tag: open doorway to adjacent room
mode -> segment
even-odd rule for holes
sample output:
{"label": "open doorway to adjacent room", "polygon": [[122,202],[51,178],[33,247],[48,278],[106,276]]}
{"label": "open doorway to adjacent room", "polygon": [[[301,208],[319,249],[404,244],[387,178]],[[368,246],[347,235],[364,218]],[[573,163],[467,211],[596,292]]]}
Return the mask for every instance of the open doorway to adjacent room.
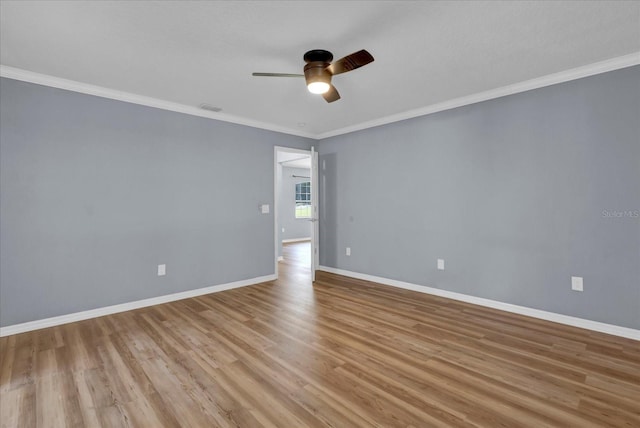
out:
{"label": "open doorway to adjacent room", "polygon": [[275,233],[277,262],[276,263],[276,272],[280,271],[279,266],[286,265],[288,269],[294,268],[302,274],[309,275],[313,279],[312,249],[314,240],[314,220],[318,218],[314,214],[315,205],[312,197],[314,193],[312,184],[313,180],[312,165],[313,155],[312,151],[276,147],[275,154]]}

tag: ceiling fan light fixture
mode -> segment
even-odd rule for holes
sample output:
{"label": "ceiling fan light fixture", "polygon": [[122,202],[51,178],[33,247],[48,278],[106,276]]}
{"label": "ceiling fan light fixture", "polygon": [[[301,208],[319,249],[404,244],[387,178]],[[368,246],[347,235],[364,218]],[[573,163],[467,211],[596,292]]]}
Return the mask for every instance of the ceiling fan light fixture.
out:
{"label": "ceiling fan light fixture", "polygon": [[330,86],[327,82],[321,81],[314,81],[316,82],[311,82],[307,85],[309,92],[310,92],[314,94],[323,94],[329,91]]}
{"label": "ceiling fan light fixture", "polygon": [[316,94],[325,94],[330,90],[331,74],[326,69],[329,64],[327,62],[319,61],[313,61],[306,64],[304,68],[304,74],[309,92]]}
{"label": "ceiling fan light fixture", "polygon": [[365,50],[358,51],[344,57],[332,63],[333,55],[328,51],[319,49],[309,51],[304,54],[303,58],[306,63],[304,67],[304,74],[276,73],[254,72],[252,76],[287,77],[304,77],[308,89],[310,93],[322,95],[325,101],[329,103],[335,102],[341,98],[337,90],[331,83],[333,75],[345,73],[356,69],[368,64],[374,60],[373,56]]}

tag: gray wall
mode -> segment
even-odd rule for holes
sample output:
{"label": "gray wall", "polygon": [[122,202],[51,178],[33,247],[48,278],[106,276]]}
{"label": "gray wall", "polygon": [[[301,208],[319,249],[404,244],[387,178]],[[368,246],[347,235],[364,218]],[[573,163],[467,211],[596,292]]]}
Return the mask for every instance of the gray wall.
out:
{"label": "gray wall", "polygon": [[310,238],[311,234],[311,222],[307,219],[299,219],[295,218],[295,185],[298,183],[307,182],[311,179],[297,178],[291,177],[293,175],[310,177],[310,170],[306,169],[283,167],[283,175],[281,183],[281,197],[279,209],[279,213],[280,229],[284,228],[284,232],[282,232],[282,239],[287,239]]}
{"label": "gray wall", "polygon": [[[634,328],[640,328],[640,219],[635,215],[640,206],[640,67],[635,67],[320,141],[321,264]],[[310,149],[310,140],[0,78],[0,322],[3,326],[273,273],[273,216],[258,213],[259,203],[273,204],[273,145]],[[584,293],[570,291],[570,275],[585,277]],[[167,277],[156,277],[156,264],[167,263]],[[445,258],[447,271],[436,271],[435,258]],[[352,247],[352,257],[344,256],[344,247]],[[238,175],[237,164],[247,165]]]}
{"label": "gray wall", "polygon": [[[273,183],[274,145],[308,149],[312,140],[50,88],[3,78],[0,82],[0,325],[5,326],[69,313],[255,277],[274,274]],[[159,263],[167,263],[167,275],[159,278],[155,272]],[[271,215],[259,214],[260,203],[271,204]]]}
{"label": "gray wall", "polygon": [[[640,127],[640,66],[595,76],[324,140],[320,143],[321,219],[320,253],[322,265],[414,283],[631,328],[640,328]],[[584,293],[570,291],[570,276],[584,276]],[[436,258],[445,258],[446,271],[436,271]],[[345,257],[346,246],[351,246],[352,256]]]}

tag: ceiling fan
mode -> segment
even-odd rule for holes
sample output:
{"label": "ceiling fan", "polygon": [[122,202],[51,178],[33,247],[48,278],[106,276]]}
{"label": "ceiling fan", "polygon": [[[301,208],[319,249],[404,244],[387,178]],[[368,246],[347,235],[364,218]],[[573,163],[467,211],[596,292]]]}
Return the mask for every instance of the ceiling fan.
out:
{"label": "ceiling fan", "polygon": [[365,50],[361,50],[346,56],[332,63],[333,56],[331,52],[324,50],[317,49],[306,52],[303,58],[306,63],[304,67],[304,74],[270,73],[256,72],[252,73],[253,76],[280,77],[304,77],[306,81],[308,90],[312,93],[317,94],[322,94],[325,100],[330,103],[339,100],[340,96],[337,90],[331,83],[332,76],[354,70],[374,61],[373,56]]}

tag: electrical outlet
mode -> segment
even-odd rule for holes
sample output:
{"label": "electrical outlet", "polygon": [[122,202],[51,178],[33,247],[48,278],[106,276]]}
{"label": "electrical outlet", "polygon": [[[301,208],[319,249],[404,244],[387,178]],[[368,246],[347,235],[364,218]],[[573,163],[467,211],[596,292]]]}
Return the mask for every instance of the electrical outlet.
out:
{"label": "electrical outlet", "polygon": [[579,277],[573,276],[571,278],[571,288],[573,291],[577,291],[582,292],[583,290],[583,277]]}
{"label": "electrical outlet", "polygon": [[437,259],[437,269],[440,270],[445,270],[445,264],[444,259]]}
{"label": "electrical outlet", "polygon": [[346,256],[350,256],[351,254],[351,249],[350,247],[346,247]]}
{"label": "electrical outlet", "polygon": [[157,275],[160,276],[165,276],[166,274],[166,264],[159,264],[157,268]]}

